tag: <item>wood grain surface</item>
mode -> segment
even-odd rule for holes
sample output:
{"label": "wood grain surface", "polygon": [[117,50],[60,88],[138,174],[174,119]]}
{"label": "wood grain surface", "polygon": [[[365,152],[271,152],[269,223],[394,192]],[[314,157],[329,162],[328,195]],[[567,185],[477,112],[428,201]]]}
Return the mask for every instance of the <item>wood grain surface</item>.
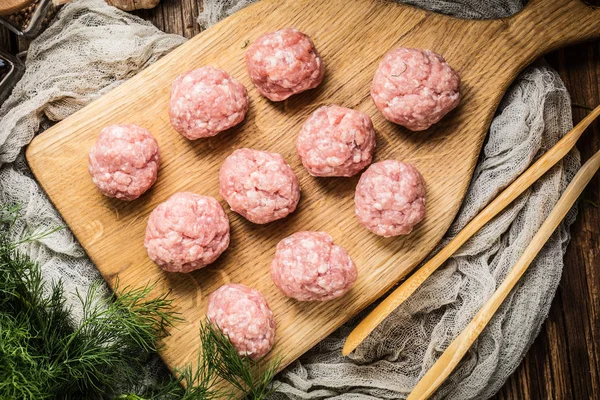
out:
{"label": "wood grain surface", "polygon": [[0,3],[0,16],[12,14],[30,5],[35,0],[3,0]]}
{"label": "wood grain surface", "polygon": [[[567,267],[547,324],[520,367],[497,396],[502,399],[517,398],[598,398],[598,330],[599,316],[597,310],[600,304],[597,294],[600,287],[600,277],[595,269],[600,258],[597,238],[600,228],[600,211],[592,204],[599,201],[598,188],[600,183],[597,179],[589,191],[580,211],[580,217],[573,229],[573,239],[566,257]],[[592,106],[599,103],[600,45],[596,42],[578,46],[552,54],[549,58],[552,65],[558,69],[571,92],[575,103]],[[143,17],[152,21],[163,30],[191,37],[199,31],[194,19],[201,7],[196,0],[165,0],[157,9],[138,13]],[[0,30],[0,47],[4,44],[13,52],[27,49],[27,42],[8,36],[7,32]],[[597,125],[593,134],[585,135],[581,147],[584,158],[599,148]],[[585,109],[576,107],[573,115],[576,121],[585,115]]]}

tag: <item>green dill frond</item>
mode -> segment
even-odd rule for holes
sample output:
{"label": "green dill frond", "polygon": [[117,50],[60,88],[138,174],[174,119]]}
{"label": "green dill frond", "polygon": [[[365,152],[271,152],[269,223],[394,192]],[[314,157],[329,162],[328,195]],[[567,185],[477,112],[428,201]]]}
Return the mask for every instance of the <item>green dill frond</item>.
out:
{"label": "green dill frond", "polygon": [[255,400],[265,399],[273,392],[274,388],[271,383],[281,364],[281,358],[277,357],[273,360],[263,365],[261,362],[257,362],[247,357],[240,356],[228,337],[220,329],[205,321],[200,328],[200,336],[203,352],[209,364],[209,369],[214,369],[219,377],[228,382],[240,392],[245,393],[247,398]]}
{"label": "green dill frond", "polygon": [[44,282],[39,266],[19,251],[19,244],[29,240],[38,240],[51,232],[40,233],[15,241],[11,240],[10,236],[20,209],[15,206],[2,206],[0,212],[0,398],[15,399],[78,398],[94,399],[115,392],[121,387],[130,387],[136,385],[151,354],[155,353],[157,340],[166,335],[166,328],[179,320],[177,315],[171,311],[171,302],[166,294],[153,298],[149,298],[153,285],[138,289],[125,288],[118,296],[106,296],[101,289],[103,284],[99,282],[90,287],[85,298],[77,294],[83,306],[83,319],[76,325],[65,302],[65,295],[61,281],[48,285]]}
{"label": "green dill frond", "polygon": [[134,400],[208,400],[233,397],[234,393],[223,388],[219,384],[223,379],[253,400],[265,399],[273,390],[271,382],[280,364],[280,359],[264,365],[239,355],[226,335],[208,323],[201,324],[200,335],[203,351],[198,356],[196,369],[188,366],[177,371],[178,378],[171,377],[150,385],[142,381],[146,376],[145,365],[158,350],[158,341],[167,335],[167,329],[183,321],[173,309],[169,293],[153,297],[154,285],[150,284],[141,288],[119,287],[118,282],[112,295],[105,290],[102,281],[92,284],[85,297],[79,293],[72,294],[82,303],[83,314],[80,321],[74,321],[67,306],[62,282],[45,283],[38,264],[19,251],[19,244],[45,237],[55,231],[33,232],[18,240],[10,239],[19,214],[19,206],[0,206],[0,399],[111,399]]}

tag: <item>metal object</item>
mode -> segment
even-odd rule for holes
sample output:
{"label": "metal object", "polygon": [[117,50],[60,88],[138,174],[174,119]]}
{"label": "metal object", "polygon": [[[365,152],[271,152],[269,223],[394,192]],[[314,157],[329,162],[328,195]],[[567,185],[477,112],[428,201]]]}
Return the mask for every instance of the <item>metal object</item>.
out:
{"label": "metal object", "polygon": [[22,10],[10,15],[0,16],[0,23],[16,34],[28,38],[34,38],[39,34],[45,21],[55,12],[56,8],[52,0],[37,0],[22,9]]}
{"label": "metal object", "polygon": [[15,85],[24,73],[25,68],[23,63],[15,57],[0,50],[0,107],[11,93]]}

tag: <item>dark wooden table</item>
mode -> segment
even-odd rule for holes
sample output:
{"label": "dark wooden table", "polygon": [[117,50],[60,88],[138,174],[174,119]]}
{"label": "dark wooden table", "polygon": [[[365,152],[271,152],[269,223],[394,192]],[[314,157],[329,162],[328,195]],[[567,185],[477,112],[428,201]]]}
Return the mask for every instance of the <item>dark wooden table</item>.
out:
{"label": "dark wooden table", "polygon": [[[582,196],[577,220],[571,229],[572,238],[566,255],[564,272],[548,318],[539,335],[519,367],[497,395],[496,399],[600,399],[600,174],[596,175]],[[578,123],[592,108],[600,104],[600,40],[567,48],[550,54],[545,58],[560,74],[572,98],[574,124]],[[137,12],[139,16],[152,22],[163,31],[191,37],[201,31],[194,19],[202,9],[201,0],[164,0],[156,9]],[[577,144],[584,161],[600,148],[600,123],[596,122]],[[3,29],[0,32],[0,47],[14,53],[25,50],[29,44],[25,41],[20,41]],[[600,6],[600,0],[589,2]]]}

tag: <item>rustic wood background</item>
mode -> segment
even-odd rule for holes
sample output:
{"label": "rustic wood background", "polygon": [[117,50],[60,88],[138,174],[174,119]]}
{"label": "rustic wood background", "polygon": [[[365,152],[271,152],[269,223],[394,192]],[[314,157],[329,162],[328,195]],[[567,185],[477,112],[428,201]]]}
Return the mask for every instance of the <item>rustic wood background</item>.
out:
{"label": "rustic wood background", "polygon": [[[497,395],[495,399],[600,399],[600,272],[597,268],[600,264],[600,176],[596,176],[582,196],[578,218],[571,229],[572,239],[566,255],[563,276],[548,318],[539,335],[519,367]],[[574,123],[579,122],[587,113],[588,109],[600,104],[600,40],[571,47],[550,54],[545,58],[560,74],[572,97]],[[191,37],[201,31],[194,19],[202,9],[201,0],[164,0],[156,9],[136,12],[139,16],[152,22],[162,30]],[[595,123],[580,141],[578,147],[584,161],[600,148],[600,123]],[[29,42],[17,38],[0,26],[0,48],[16,53],[26,50]],[[592,0],[591,4],[600,5],[600,0]]]}

